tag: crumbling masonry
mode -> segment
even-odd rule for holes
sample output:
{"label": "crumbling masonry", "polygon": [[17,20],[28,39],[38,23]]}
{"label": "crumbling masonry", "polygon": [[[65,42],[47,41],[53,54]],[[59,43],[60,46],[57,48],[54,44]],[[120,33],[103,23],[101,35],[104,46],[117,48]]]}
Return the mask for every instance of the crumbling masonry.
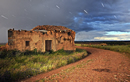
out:
{"label": "crumbling masonry", "polygon": [[75,32],[72,30],[68,28],[61,26],[44,25],[41,26],[38,26],[34,28],[29,31],[23,30],[19,30],[9,29],[8,32],[8,46],[9,44],[8,50],[17,49],[21,51],[30,50],[34,50],[36,48],[38,50],[43,51],[41,52],[49,51],[51,50],[56,51],[60,49],[69,50],[75,50],[74,44],[75,45],[74,41],[75,37]]}

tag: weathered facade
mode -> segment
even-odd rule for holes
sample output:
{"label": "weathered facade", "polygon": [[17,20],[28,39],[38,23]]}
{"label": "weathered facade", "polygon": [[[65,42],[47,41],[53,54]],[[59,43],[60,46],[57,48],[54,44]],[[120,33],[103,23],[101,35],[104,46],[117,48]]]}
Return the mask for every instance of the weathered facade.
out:
{"label": "weathered facade", "polygon": [[16,49],[20,50],[21,51],[30,50],[34,50],[36,47],[36,49],[41,51],[43,52],[51,50],[56,51],[63,48],[65,50],[75,50],[74,44],[75,45],[74,41],[75,37],[75,32],[72,30],[62,26],[56,26],[48,25],[44,25],[42,26],[38,26],[34,28],[29,31],[23,30],[19,30],[9,29],[8,32],[8,42],[9,48],[8,48],[9,50]]}

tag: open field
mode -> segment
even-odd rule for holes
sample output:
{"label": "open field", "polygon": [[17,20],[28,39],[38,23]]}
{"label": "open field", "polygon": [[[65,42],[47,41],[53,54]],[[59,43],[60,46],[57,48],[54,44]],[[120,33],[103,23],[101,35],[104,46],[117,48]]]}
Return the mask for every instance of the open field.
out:
{"label": "open field", "polygon": [[5,43],[0,43],[0,47],[5,46],[7,44]]}
{"label": "open field", "polygon": [[90,44],[94,45],[98,44],[105,43],[108,45],[130,45],[130,41],[75,41],[76,44]]}
{"label": "open field", "polygon": [[0,45],[0,47],[4,46],[6,45]]}
{"label": "open field", "polygon": [[75,52],[71,51],[65,51],[62,49],[58,51],[54,52],[53,51],[44,53],[39,52],[38,53],[36,49],[33,51],[27,51],[23,53],[20,52],[16,50],[12,51],[1,51],[0,54],[0,78],[1,82],[8,81],[15,81],[37,75],[37,74],[47,72],[54,69],[58,68],[79,60],[87,56],[87,54],[86,50],[78,49],[77,48]]}
{"label": "open field", "polygon": [[77,46],[90,47],[104,49],[114,51],[119,52],[125,55],[130,58],[130,44],[126,45],[103,45],[101,44],[105,44],[107,43],[94,44],[87,44],[81,43],[83,44],[74,44]]}

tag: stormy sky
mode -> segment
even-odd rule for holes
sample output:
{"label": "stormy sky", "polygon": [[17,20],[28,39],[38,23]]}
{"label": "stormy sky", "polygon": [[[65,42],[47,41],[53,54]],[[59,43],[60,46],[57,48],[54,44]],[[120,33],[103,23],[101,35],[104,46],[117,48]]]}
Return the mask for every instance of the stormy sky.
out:
{"label": "stormy sky", "polygon": [[67,27],[75,31],[76,32],[76,36],[75,41],[90,41],[109,40],[130,40],[130,0],[0,0],[0,43],[3,42],[8,42],[7,30],[11,28],[18,30],[24,29],[25,30],[29,30],[33,28],[38,25],[58,25]]}

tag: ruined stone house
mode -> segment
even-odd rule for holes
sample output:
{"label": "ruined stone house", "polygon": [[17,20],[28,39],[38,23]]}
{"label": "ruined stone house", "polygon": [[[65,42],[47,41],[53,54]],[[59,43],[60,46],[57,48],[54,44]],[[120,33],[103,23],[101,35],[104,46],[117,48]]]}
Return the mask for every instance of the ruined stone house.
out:
{"label": "ruined stone house", "polygon": [[56,51],[60,49],[69,50],[75,50],[74,44],[75,45],[74,41],[75,37],[75,32],[72,30],[68,28],[61,26],[45,25],[41,25],[43,26],[37,26],[30,30],[31,31],[23,30],[19,30],[9,29],[8,32],[8,42],[9,48],[8,48],[9,50],[16,49],[20,50],[21,51],[30,50],[34,50],[36,48],[38,50],[43,51],[41,52],[49,51],[51,50]]}

